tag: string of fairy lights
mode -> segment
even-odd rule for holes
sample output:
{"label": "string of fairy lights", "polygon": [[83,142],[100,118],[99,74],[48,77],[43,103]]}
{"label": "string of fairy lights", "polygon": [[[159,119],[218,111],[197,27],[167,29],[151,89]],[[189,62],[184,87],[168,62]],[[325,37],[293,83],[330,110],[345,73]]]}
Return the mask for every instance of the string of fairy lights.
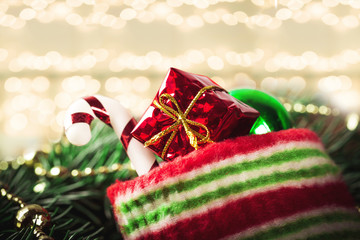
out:
{"label": "string of fairy lights", "polygon": [[[360,64],[360,48],[349,46],[328,55],[313,49],[292,52],[285,48],[272,49],[270,45],[254,45],[242,52],[236,45],[216,48],[206,47],[190,47],[182,51],[168,52],[153,48],[143,52],[132,49],[115,48],[112,44],[85,49],[79,52],[62,50],[56,48],[40,52],[33,49],[19,46],[14,43],[1,42],[0,47],[0,110],[0,132],[10,137],[44,137],[45,141],[59,139],[63,133],[63,118],[66,108],[78,98],[86,95],[101,94],[113,97],[118,100],[136,116],[140,116],[152,100],[154,93],[169,67],[175,67],[196,73],[210,73],[207,75],[227,89],[245,87],[262,89],[271,93],[284,92],[300,97],[303,92],[309,89],[330,95],[335,108],[297,102],[285,102],[285,107],[290,111],[313,114],[335,115],[345,111],[348,130],[356,130],[359,121],[360,93],[356,70]],[[360,25],[360,1],[354,0],[204,0],[106,0],[102,1],[88,0],[2,0],[0,4],[0,29],[15,36],[38,26],[64,26],[79,34],[91,33],[100,29],[116,32],[121,32],[140,25],[170,27],[182,34],[192,34],[214,26],[222,26],[235,29],[244,29],[248,32],[264,31],[275,32],[279,31],[289,23],[301,26],[316,24],[339,34],[354,32]]]}
{"label": "string of fairy lights", "polygon": [[322,71],[329,72],[339,70],[343,70],[360,63],[360,49],[346,49],[335,55],[330,57],[319,56],[318,54],[312,51],[308,51],[304,52],[300,55],[293,55],[287,52],[280,52],[260,63],[264,58],[266,51],[262,49],[257,48],[251,51],[243,52],[227,51],[216,53],[210,49],[205,48],[203,49],[189,49],[184,54],[173,57],[165,56],[157,51],[151,51],[141,56],[128,52],[122,53],[117,56],[110,56],[110,53],[115,51],[104,49],[91,49],[75,57],[67,57],[56,51],[49,51],[45,55],[41,56],[36,55],[29,52],[24,52],[12,58],[8,57],[8,50],[4,49],[0,49],[0,61],[5,62],[7,58],[9,72],[20,72],[24,70],[31,70],[44,71],[49,69],[60,72],[73,72],[86,70],[99,69],[109,70],[113,72],[120,72],[124,70],[139,70],[144,71],[153,68],[161,72],[166,71],[169,67],[174,65],[185,68],[189,68],[196,65],[207,64],[210,69],[217,70],[223,70],[227,65],[245,68],[255,67],[264,69],[269,72],[276,72],[280,70],[288,70],[301,71],[306,68],[310,71]]}
{"label": "string of fairy lights", "polygon": [[[215,24],[221,22],[231,26],[239,24],[244,24],[250,28],[257,26],[272,29],[280,28],[282,21],[292,20],[300,23],[304,23],[314,20],[319,20],[327,25],[335,27],[339,29],[353,29],[359,26],[360,15],[356,10],[360,9],[360,5],[359,1],[353,0],[325,0],[321,2],[314,2],[310,0],[286,0],[278,1],[252,0],[251,3],[259,7],[267,9],[276,7],[277,10],[274,16],[267,14],[259,14],[249,15],[243,11],[238,11],[230,12],[220,7],[213,11],[205,10],[209,7],[229,3],[244,2],[235,0],[215,0],[211,1],[201,0],[169,0],[162,2],[151,0],[98,1],[92,0],[68,0],[64,2],[60,2],[52,0],[26,0],[22,1],[8,0],[0,5],[0,25],[6,27],[17,29],[24,28],[27,22],[35,19],[42,23],[49,23],[59,20],[64,20],[70,25],[82,27],[98,25],[115,29],[120,29],[125,27],[128,21],[137,20],[143,23],[150,23],[154,21],[163,20],[174,26],[196,28],[202,27],[205,24]],[[201,14],[195,13],[189,16],[185,16],[176,12],[179,8],[185,5],[192,7],[196,10],[204,10]],[[349,9],[344,16],[339,16],[333,13],[332,9],[340,5]],[[115,14],[107,13],[113,8],[120,8],[120,14]],[[15,13],[9,13],[12,9],[16,9]],[[89,9],[83,9],[84,6]]]}

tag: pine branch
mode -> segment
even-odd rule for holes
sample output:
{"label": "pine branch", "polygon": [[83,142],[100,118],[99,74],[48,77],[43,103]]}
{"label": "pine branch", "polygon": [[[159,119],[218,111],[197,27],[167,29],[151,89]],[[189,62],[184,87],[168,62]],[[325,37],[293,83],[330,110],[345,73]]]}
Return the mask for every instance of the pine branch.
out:
{"label": "pine branch", "polygon": [[[0,181],[8,185],[8,191],[20,197],[28,204],[39,204],[48,210],[52,219],[52,227],[49,232],[56,239],[121,239],[121,235],[117,232],[110,205],[106,197],[106,188],[117,179],[124,180],[131,178],[133,173],[126,169],[120,171],[102,175],[79,178],[68,175],[63,177],[51,178],[36,175],[33,168],[22,164],[17,170],[9,168],[5,171],[0,172]],[[77,147],[69,144],[64,137],[59,143],[53,145],[51,151],[47,154],[39,152],[33,161],[41,163],[48,172],[53,166],[64,166],[70,170],[75,169],[83,170],[88,167],[95,168],[103,166],[110,166],[114,163],[122,163],[126,165],[129,161],[117,137],[110,128],[94,123],[93,138],[87,146]],[[0,198],[0,233],[1,239],[35,239],[30,228],[17,231],[14,225],[15,216],[19,207],[4,198]],[[40,193],[33,192],[34,187],[40,183],[45,184],[45,189]]]}
{"label": "pine branch", "polygon": [[[348,187],[358,206],[360,206],[360,150],[359,146],[360,140],[360,130],[359,126],[355,131],[349,131],[346,126],[346,121],[345,116],[341,114],[334,116],[333,115],[327,116],[317,114],[301,113],[291,112],[291,115],[295,123],[295,127],[300,128],[309,128],[319,135],[328,153],[338,166],[341,168],[343,177]],[[309,98],[307,101],[302,101],[305,105],[310,103],[320,105],[324,104],[323,102],[318,100]]]}
{"label": "pine branch", "polygon": [[[17,169],[10,169],[0,172],[0,181],[9,185],[9,192],[16,194],[29,204],[33,203],[41,205],[48,210],[52,218],[52,227],[47,232],[56,239],[122,239],[120,233],[117,231],[110,204],[106,197],[105,189],[117,179],[126,180],[134,177],[133,172],[126,169],[114,173],[78,178],[68,174],[61,177],[51,178],[34,174],[34,168],[22,165]],[[328,152],[343,171],[344,179],[358,204],[360,207],[360,150],[358,146],[360,141],[360,131],[347,131],[344,116],[327,116],[304,113],[290,112],[297,128],[309,128],[316,132],[321,138]],[[111,166],[115,163],[129,164],[129,161],[117,137],[110,128],[95,123],[92,132],[93,138],[88,145],[80,147],[69,144],[65,138],[53,145],[50,153],[38,152],[33,161],[40,163],[47,171],[56,166],[62,166],[68,169],[68,173],[74,169],[83,170],[89,167],[95,169],[105,166]],[[16,213],[19,207],[3,198],[0,198],[0,239],[34,239],[31,228],[16,230],[13,224]],[[302,100],[303,104],[311,103],[319,105],[323,103],[317,99],[305,96]],[[44,184],[45,188],[41,193],[34,192],[34,186],[40,183]]]}

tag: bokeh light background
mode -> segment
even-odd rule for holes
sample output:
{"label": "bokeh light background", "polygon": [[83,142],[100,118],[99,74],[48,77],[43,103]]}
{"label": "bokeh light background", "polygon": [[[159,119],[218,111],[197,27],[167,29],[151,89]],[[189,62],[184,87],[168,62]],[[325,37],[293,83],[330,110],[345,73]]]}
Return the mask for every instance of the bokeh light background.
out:
{"label": "bokeh light background", "polygon": [[[290,98],[292,104],[285,105],[290,110],[329,113],[330,109],[344,115],[348,120],[348,128],[354,130],[359,121],[360,89],[360,0],[183,0],[68,0],[64,1],[46,0],[0,0],[0,158],[11,158],[20,154],[25,150],[39,148],[46,143],[59,140],[63,133],[62,123],[65,110],[74,101],[80,97],[97,93],[116,98],[138,118],[150,103],[169,67],[175,67],[187,71],[209,76],[228,90],[244,87],[261,89],[279,97]],[[310,95],[319,96],[327,106],[301,105],[296,101]]]}

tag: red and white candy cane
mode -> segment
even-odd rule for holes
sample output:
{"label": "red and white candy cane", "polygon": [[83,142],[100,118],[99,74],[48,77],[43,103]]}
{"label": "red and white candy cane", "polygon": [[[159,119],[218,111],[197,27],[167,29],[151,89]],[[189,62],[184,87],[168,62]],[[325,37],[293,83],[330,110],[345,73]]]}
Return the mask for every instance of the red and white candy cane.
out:
{"label": "red and white candy cane", "polygon": [[91,132],[90,125],[93,119],[96,117],[114,129],[128,155],[128,156],[138,175],[142,175],[158,165],[152,152],[148,149],[144,147],[142,143],[133,138],[130,133],[136,124],[136,121],[124,107],[117,101],[113,99],[99,95],[95,95],[82,98],[71,104],[66,113],[64,121],[65,133],[70,143],[80,146],[87,144],[91,138]]}

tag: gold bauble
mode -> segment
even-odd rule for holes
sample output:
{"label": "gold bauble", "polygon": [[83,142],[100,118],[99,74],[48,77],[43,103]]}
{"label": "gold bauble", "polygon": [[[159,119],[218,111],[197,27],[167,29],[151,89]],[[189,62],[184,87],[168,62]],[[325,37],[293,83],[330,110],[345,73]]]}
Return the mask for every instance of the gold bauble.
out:
{"label": "gold bauble", "polygon": [[43,229],[47,227],[50,223],[50,216],[46,209],[45,209],[39,205],[35,204],[29,204],[31,205],[26,205],[17,212],[15,224],[17,228],[22,229],[27,227],[31,227],[35,224],[39,229]]}

